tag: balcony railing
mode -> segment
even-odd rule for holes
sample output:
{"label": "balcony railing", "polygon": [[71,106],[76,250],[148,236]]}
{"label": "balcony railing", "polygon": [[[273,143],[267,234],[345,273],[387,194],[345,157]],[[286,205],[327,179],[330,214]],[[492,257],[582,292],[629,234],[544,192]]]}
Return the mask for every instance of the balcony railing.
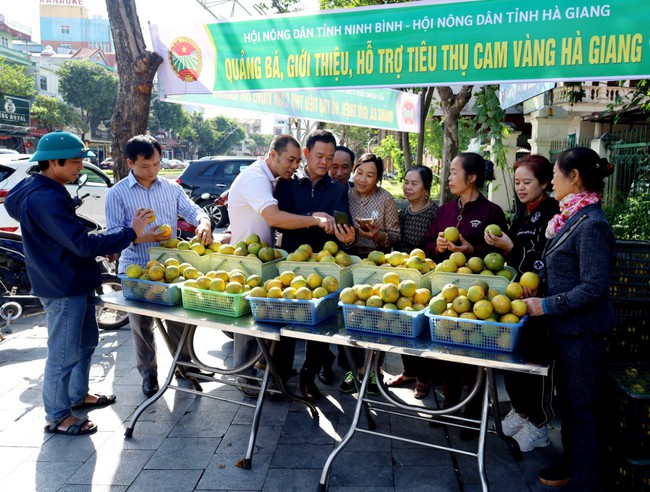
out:
{"label": "balcony railing", "polygon": [[606,86],[602,85],[596,86],[581,86],[563,86],[552,89],[553,105],[572,104],[572,93],[581,89],[586,93],[580,102],[574,102],[573,105],[580,104],[596,104],[607,105],[622,99],[627,99],[629,94],[633,93],[635,89],[628,87]]}

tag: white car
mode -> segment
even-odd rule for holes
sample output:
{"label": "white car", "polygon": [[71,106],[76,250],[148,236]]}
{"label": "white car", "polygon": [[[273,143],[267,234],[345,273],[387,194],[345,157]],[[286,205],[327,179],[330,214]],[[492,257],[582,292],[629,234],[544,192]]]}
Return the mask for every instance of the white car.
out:
{"label": "white car", "polygon": [[[0,159],[0,231],[20,233],[20,224],[9,216],[4,206],[4,200],[9,190],[19,182],[30,175],[39,172],[38,162],[28,162],[32,155],[19,154],[17,160]],[[80,196],[88,195],[83,201],[77,212],[94,220],[105,226],[105,212],[104,208],[107,191],[112,185],[112,179],[100,169],[88,161],[84,161],[84,168],[81,173],[88,175],[86,183],[79,191]],[[65,185],[72,197],[77,195],[77,184],[73,183]]]}

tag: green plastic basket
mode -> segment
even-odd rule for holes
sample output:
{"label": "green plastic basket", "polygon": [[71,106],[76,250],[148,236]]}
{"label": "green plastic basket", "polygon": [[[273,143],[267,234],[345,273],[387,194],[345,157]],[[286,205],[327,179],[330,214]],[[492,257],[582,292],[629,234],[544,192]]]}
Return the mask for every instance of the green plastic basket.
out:
{"label": "green plastic basket", "polygon": [[353,284],[353,278],[352,269],[355,264],[359,263],[360,257],[351,255],[352,265],[348,267],[341,267],[334,263],[309,262],[289,261],[280,261],[277,266],[279,274],[285,271],[291,271],[306,278],[313,273],[318,273],[322,277],[331,276],[337,279],[339,283],[339,288],[351,287]]}
{"label": "green plastic basket", "polygon": [[338,297],[340,290],[318,299],[306,300],[278,298],[259,298],[249,297],[253,317],[256,321],[289,324],[314,325],[319,323],[325,319],[336,314]]}
{"label": "green plastic basket", "polygon": [[504,277],[487,275],[440,272],[434,272],[430,275],[431,289],[432,294],[435,295],[442,290],[443,287],[448,284],[453,284],[460,288],[467,289],[473,285],[479,280],[485,281],[491,289],[497,290],[501,294],[505,293],[506,287],[512,282]]}
{"label": "green plastic basket", "polygon": [[344,323],[347,330],[381,334],[386,335],[410,338],[417,338],[427,327],[427,320],[424,315],[424,311],[403,311],[371,307],[346,304],[340,302],[339,305],[343,308]]}
{"label": "green plastic basket", "polygon": [[123,296],[128,299],[138,300],[143,301],[170,306],[182,303],[181,287],[182,283],[170,284],[139,279],[129,278],[125,275],[120,275]]}
{"label": "green plastic basket", "polygon": [[400,281],[407,280],[413,280],[418,287],[424,287],[428,288],[430,284],[430,278],[433,272],[422,274],[419,271],[412,268],[392,267],[365,265],[361,265],[357,264],[352,266],[353,284],[367,284],[372,285],[383,282],[383,277],[386,273],[393,272],[398,274]]}
{"label": "green plastic basket", "polygon": [[255,275],[259,275],[264,281],[278,276],[278,264],[283,258],[287,256],[287,252],[283,250],[279,250],[281,254],[282,258],[264,263],[256,257],[250,256],[241,256],[229,255],[218,253],[214,253],[209,256],[210,265],[209,270],[223,270],[229,272],[236,269],[243,271],[246,276]]}
{"label": "green plastic basket", "polygon": [[195,252],[190,250],[180,250],[171,248],[157,247],[149,247],[148,251],[150,259],[158,261],[162,263],[169,258],[175,258],[181,263],[188,263],[194,267],[200,272],[205,273],[210,270],[210,254],[204,255],[199,255]]}
{"label": "green plastic basket", "polygon": [[251,312],[250,303],[247,297],[249,293],[235,294],[201,289],[185,286],[181,286],[182,298],[182,302],[185,309],[219,314],[227,316],[236,317],[242,316]]}
{"label": "green plastic basket", "polygon": [[431,337],[434,342],[451,344],[477,348],[512,352],[516,346],[523,326],[527,319],[526,315],[516,324],[510,324],[434,315],[427,307],[424,314],[429,320]]}

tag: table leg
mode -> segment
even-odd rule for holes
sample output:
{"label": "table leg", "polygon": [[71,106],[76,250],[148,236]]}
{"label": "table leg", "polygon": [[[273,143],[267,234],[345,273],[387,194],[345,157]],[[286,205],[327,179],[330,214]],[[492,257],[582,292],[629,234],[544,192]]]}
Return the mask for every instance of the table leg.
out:
{"label": "table leg", "polygon": [[[138,419],[145,410],[147,408],[161,397],[170,385],[183,347],[187,340],[191,325],[186,324],[183,330],[180,341],[176,349],[166,380],[160,388],[158,392],[146,400],[136,409],[124,434],[126,438],[131,438],[133,434],[133,430]],[[158,324],[160,320],[156,318],[155,320]],[[160,331],[164,333],[164,329]]]}
{"label": "table leg", "polygon": [[[344,351],[349,363],[353,376],[353,380],[356,388],[359,395],[359,400],[362,401],[360,388],[359,381],[359,371],[354,362],[350,348],[350,347],[344,345]],[[376,427],[376,424],[368,406],[364,404],[364,409],[367,421],[370,429],[375,431]],[[369,350],[365,350],[366,359],[364,364],[365,368],[364,377],[368,372],[368,357],[372,351]]]}
{"label": "table leg", "polygon": [[515,461],[521,461],[523,457],[517,442],[513,437],[507,436],[503,433],[501,417],[499,406],[498,394],[494,372],[492,368],[487,368],[488,385],[490,389],[490,396],[492,403],[492,410],[495,423],[495,429],[498,436],[504,441],[505,441]]}
{"label": "table leg", "polygon": [[302,404],[308,407],[313,418],[318,417],[318,411],[315,405],[311,402],[303,398],[301,398],[289,391],[281,376],[280,375],[270,350],[266,343],[266,341],[258,338],[257,340],[262,354],[266,362],[266,366],[270,371],[271,375],[274,377],[274,381],[278,384],[282,393],[289,398]]}
{"label": "table leg", "polygon": [[483,393],[479,438],[477,454],[477,462],[483,492],[489,492],[489,487],[485,466],[485,445],[487,430],[489,411],[489,395],[491,384],[492,383],[488,380],[485,385]]}
{"label": "table leg", "polygon": [[[362,408],[364,408],[364,398],[369,382],[373,359],[378,356],[378,352],[367,349],[366,353],[365,370],[364,377],[361,383],[361,387],[359,390],[359,396],[356,404],[352,422],[350,428],[343,438],[341,442],[333,451],[329,456],[324,466],[317,491],[321,492],[326,491],[328,487],[330,469],[335,459],[352,438],[357,428],[361,413]],[[354,375],[356,384],[356,374]]]}

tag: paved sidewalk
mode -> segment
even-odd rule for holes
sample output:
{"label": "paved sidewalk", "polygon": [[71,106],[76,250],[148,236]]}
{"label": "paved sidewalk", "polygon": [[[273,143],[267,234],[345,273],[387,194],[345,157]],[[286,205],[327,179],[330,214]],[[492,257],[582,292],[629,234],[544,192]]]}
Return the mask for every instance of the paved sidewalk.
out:
{"label": "paved sidewalk", "polygon": [[[251,471],[235,466],[244,455],[254,410],[225,402],[169,391],[142,415],[130,440],[123,437],[127,420],[143,399],[129,327],[101,333],[91,373],[91,391],[117,394],[117,404],[88,413],[100,430],[92,436],[73,437],[45,434],[41,390],[47,337],[43,314],[20,319],[12,325],[14,330],[0,346],[0,491],[180,491],[205,490],[235,491],[315,491],[327,456],[344,435],[351,420],[356,396],[341,394],[337,387],[343,372],[336,367],[337,382],[330,387],[320,386],[326,397],[317,403],[321,418],[314,420],[304,406],[289,402],[265,402]],[[333,465],[329,491],[477,491],[481,488],[474,458],[454,454],[459,474],[455,474],[451,453],[358,433]],[[551,446],[526,453],[522,462],[514,462],[505,444],[493,434],[487,436],[486,465],[491,491],[553,491],[537,482],[536,472],[553,461],[560,449],[559,431],[551,430]],[[379,428],[444,444],[444,429],[432,429],[425,423],[382,414],[375,419]],[[219,331],[197,330],[205,351],[199,354],[207,360],[231,362],[232,341]],[[230,385],[204,384],[204,392],[227,393],[234,398],[246,398]],[[400,357],[389,354],[384,368],[393,375],[401,369]],[[163,380],[172,357],[160,350],[159,369]],[[472,443],[460,443],[457,430],[449,430],[451,442],[469,450]],[[300,367],[305,347],[298,342],[295,366]],[[400,389],[404,398],[410,398],[411,388]],[[289,383],[295,389],[295,378]]]}

